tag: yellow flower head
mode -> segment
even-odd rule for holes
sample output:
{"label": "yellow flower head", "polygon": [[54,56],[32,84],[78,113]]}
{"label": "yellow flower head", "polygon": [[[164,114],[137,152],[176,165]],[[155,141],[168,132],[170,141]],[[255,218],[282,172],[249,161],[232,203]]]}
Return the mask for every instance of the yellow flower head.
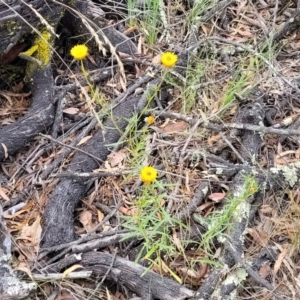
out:
{"label": "yellow flower head", "polygon": [[154,182],[157,177],[157,170],[155,168],[148,166],[146,167],[145,167],[141,170],[140,177],[143,182],[146,183],[150,184],[150,183]]}
{"label": "yellow flower head", "polygon": [[145,122],[149,124],[149,125],[154,123],[155,121],[155,117],[151,115],[145,118]]}
{"label": "yellow flower head", "polygon": [[178,57],[175,53],[171,52],[164,52],[161,57],[161,61],[162,65],[168,68],[169,68],[173,67],[176,63],[178,59]]}
{"label": "yellow flower head", "polygon": [[82,60],[87,56],[88,52],[88,48],[87,46],[82,44],[83,45],[76,45],[73,47],[72,48],[70,52],[74,59],[77,60]]}

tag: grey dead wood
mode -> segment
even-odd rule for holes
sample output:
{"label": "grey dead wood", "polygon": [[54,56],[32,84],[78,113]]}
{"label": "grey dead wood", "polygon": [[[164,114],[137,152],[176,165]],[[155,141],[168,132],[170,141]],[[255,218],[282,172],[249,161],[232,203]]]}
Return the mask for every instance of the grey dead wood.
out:
{"label": "grey dead wood", "polygon": [[44,264],[40,264],[37,266],[35,266],[34,271],[35,274],[43,274],[54,273],[58,273],[63,269],[65,269],[72,265],[76,264],[80,262],[82,257],[81,254],[72,254],[70,255],[65,257],[57,262],[52,264],[48,264],[48,261],[46,266],[44,262]]}
{"label": "grey dead wood", "polygon": [[[49,166],[40,174],[39,179],[43,180],[47,179],[50,174],[60,165],[63,160],[71,154],[72,150],[71,148],[65,147],[58,157],[55,159],[53,163]],[[91,131],[93,130],[97,123],[96,119],[90,118],[88,120],[89,122],[85,128],[83,128],[77,137],[76,136],[70,144],[70,145],[75,147],[82,139],[84,137]],[[23,190],[17,197],[6,202],[3,205],[5,208],[13,206],[23,201],[27,200],[32,190],[32,186],[28,186],[23,189]],[[46,147],[45,151],[49,150],[50,147]],[[82,127],[76,126],[76,129],[80,129]],[[69,134],[68,132],[64,137],[68,136]],[[73,132],[73,129],[71,129],[70,132]],[[84,121],[83,123],[86,125]],[[42,152],[41,155],[43,154]]]}
{"label": "grey dead wood", "polygon": [[[300,130],[292,129],[280,129],[272,127],[268,127],[263,124],[258,125],[254,125],[250,123],[228,123],[218,124],[207,121],[202,120],[202,123],[200,123],[200,126],[214,131],[224,131],[229,129],[246,130],[255,131],[261,134],[268,134],[268,133],[286,136],[296,136],[300,135]],[[199,119],[189,117],[178,113],[167,112],[161,111],[156,111],[153,115],[164,117],[174,118],[182,120],[191,125],[195,124]]]}
{"label": "grey dead wood", "polygon": [[[0,49],[0,55],[7,54],[13,46],[20,42],[24,38],[26,34],[32,34],[33,29],[40,29],[45,26],[41,23],[40,15],[47,20],[49,25],[55,29],[57,24],[64,13],[65,6],[75,1],[62,0],[56,1],[48,1],[45,5],[45,1],[35,0],[0,0],[0,34],[1,38]],[[28,43],[33,42],[27,39]],[[39,12],[37,14],[33,11]]]}
{"label": "grey dead wood", "polygon": [[72,246],[72,252],[75,253],[82,253],[90,251],[94,249],[102,249],[108,246],[117,244],[126,239],[126,242],[130,241],[133,239],[141,239],[142,237],[138,234],[134,235],[136,236],[131,236],[131,238],[130,239],[126,238],[128,236],[128,232],[124,234],[117,234],[113,236],[105,237],[90,242],[84,243],[86,244],[76,245]]}
{"label": "grey dead wood", "polygon": [[[243,130],[242,132],[235,130],[238,134],[243,136],[240,137],[241,141],[240,153],[243,158],[250,163],[256,162],[262,142],[262,138],[259,132],[255,132],[250,130]],[[240,110],[237,117],[237,123],[244,124],[246,123],[256,125],[263,124],[265,116],[265,108],[262,103],[257,102],[253,102],[245,105]],[[232,137],[232,132],[231,135]]]}
{"label": "grey dead wood", "polygon": [[281,40],[285,36],[292,33],[299,28],[300,24],[300,11],[297,9],[295,9],[295,10],[291,16],[281,27],[274,35],[273,40],[277,42]]}
{"label": "grey dead wood", "polygon": [[[86,268],[84,269],[93,271],[93,275],[100,278],[107,273],[108,268],[111,268],[107,275],[107,279],[111,279],[120,284],[125,286],[140,296],[144,299],[181,300],[192,297],[194,296],[194,292],[182,286],[173,280],[164,277],[135,263],[123,258],[112,256],[114,255],[98,252],[89,252],[82,255],[82,259],[80,263]],[[115,259],[114,263],[112,265],[112,259]]]}
{"label": "grey dead wood", "polygon": [[66,275],[59,273],[39,274],[35,274],[31,277],[36,281],[47,281],[45,282],[54,281],[59,281],[67,279],[87,279],[91,277],[92,273],[92,271],[75,271],[77,272],[73,272],[69,273]]}
{"label": "grey dead wood", "polygon": [[[223,249],[223,253],[219,259],[223,267],[215,268],[204,281],[198,291],[197,299],[226,299],[226,297],[231,297],[236,291],[239,281],[238,283],[239,278],[233,282],[237,282],[237,284],[232,284],[232,282],[226,282],[226,278],[230,276],[230,269],[235,265],[235,261],[228,252],[225,245]],[[237,212],[233,220],[230,221],[233,223],[230,230],[226,234],[226,242],[233,243],[236,248],[239,255],[242,255],[243,249],[243,235],[248,222],[247,213],[246,215],[247,209],[241,206],[241,211]],[[238,197],[243,192],[239,188],[243,186],[243,176],[244,175],[240,174],[235,177],[235,182],[233,184],[231,189],[234,195]],[[243,212],[243,214],[238,214]]]}
{"label": "grey dead wood", "polygon": [[[17,56],[16,48],[21,44],[26,45],[20,48],[19,52],[31,46],[38,32],[45,29],[46,27],[41,18],[47,19],[48,24],[48,28],[52,28],[52,34],[54,34],[57,25],[65,10],[65,5],[75,1],[47,1],[46,6],[44,1],[34,0],[0,0],[0,34],[1,38],[0,49],[0,67],[3,71],[7,66],[3,64],[14,60]],[[20,148],[33,139],[39,132],[43,132],[49,129],[54,119],[54,83],[50,66],[40,68],[31,80],[32,103],[30,108],[26,115],[18,119],[15,123],[5,126],[0,129],[0,160],[2,161],[10,155],[16,154]]]}
{"label": "grey dead wood", "polygon": [[[233,299],[238,296],[238,288],[247,277],[247,271],[239,265],[238,266],[237,261],[241,261],[244,253],[244,237],[248,225],[251,208],[251,203],[252,199],[248,198],[246,200],[238,205],[230,222],[232,224],[228,229],[225,236],[220,239],[224,246],[223,247],[222,253],[219,259],[223,267],[215,268],[209,275],[199,289],[197,299]],[[243,187],[246,174],[241,170],[235,177],[231,186],[231,191],[234,197],[239,197],[244,194]],[[232,249],[234,249],[235,257],[232,256]]]}
{"label": "grey dead wood", "polygon": [[[108,213],[101,222],[88,231],[87,234],[80,238],[75,241],[68,244],[62,244],[58,246],[52,247],[52,249],[44,249],[43,253],[40,252],[38,259],[40,259],[48,254],[52,252],[56,252],[59,250],[64,250],[59,252],[56,256],[52,257],[48,263],[56,261],[65,255],[66,255],[71,249],[73,253],[80,252],[86,252],[95,249],[103,248],[117,243],[124,239],[129,232],[126,230],[118,230],[118,229],[110,231],[107,231],[102,234],[94,234],[98,231],[103,229],[102,225],[106,222],[117,213],[122,204],[122,201],[120,201],[115,208]],[[84,251],[76,251],[76,246],[83,246]]]}
{"label": "grey dead wood", "polygon": [[[48,23],[48,29],[52,27],[52,34],[54,34],[58,23],[64,15],[66,6],[71,4],[74,10],[77,6],[86,12],[88,18],[93,16],[88,16],[94,11],[86,8],[93,4],[90,0],[85,3],[76,1],[48,1],[46,6],[44,1],[34,0],[29,0],[25,1],[17,0],[10,1],[6,0],[0,0],[0,34],[1,38],[0,51],[0,68],[5,69],[7,67],[1,63],[12,60],[18,55],[15,48],[21,40],[26,42],[19,52],[31,46],[32,43],[38,32],[45,29],[42,18],[46,19]],[[49,65],[46,69],[40,70],[37,75],[31,83],[32,99],[32,103],[28,112],[25,116],[18,119],[15,123],[6,126],[0,129],[0,161],[4,160],[10,155],[15,155],[24,145],[32,140],[38,133],[47,131],[53,123],[55,114],[54,91],[54,83]],[[112,40],[122,45],[122,51],[126,52],[126,46],[131,53],[136,51],[134,44],[125,36],[120,33],[116,33],[111,36]],[[106,32],[112,32],[108,28]],[[115,33],[115,28],[111,30]],[[122,38],[126,40],[121,42]]]}
{"label": "grey dead wood", "polygon": [[23,299],[29,295],[29,293],[37,287],[35,283],[21,281],[13,272],[13,271],[9,264],[9,261],[11,257],[11,251],[12,245],[11,238],[4,221],[3,214],[2,206],[0,204],[0,300],[16,300]]}
{"label": "grey dead wood", "polygon": [[[45,209],[44,218],[44,222],[41,246],[47,248],[55,245],[73,241],[76,237],[73,225],[73,215],[75,207],[85,194],[87,186],[84,178],[73,179],[65,178],[58,183],[48,201]],[[155,78],[152,83],[149,83],[148,90],[140,97],[132,96],[115,107],[103,123],[102,128],[98,130],[96,134],[86,143],[82,150],[98,157],[100,160],[105,161],[108,154],[110,153],[112,145],[118,141],[122,135],[128,123],[128,119],[134,115],[140,113],[148,102],[147,98],[148,92],[153,91],[153,88],[159,83]],[[90,172],[99,167],[99,162],[81,152],[76,152],[67,171],[72,172]]]}
{"label": "grey dead wood", "polygon": [[[78,1],[75,5],[76,9],[90,21],[89,26],[98,33],[99,38],[103,43],[108,50],[106,39],[108,39],[114,48],[119,52],[125,53],[131,55],[138,53],[138,50],[136,46],[129,37],[119,31],[111,25],[106,22],[104,18],[105,14],[100,7],[95,5],[92,1],[89,0],[85,1]],[[62,21],[62,24],[74,30],[78,33],[86,36],[91,34],[82,20],[82,18],[80,15],[76,16],[72,11],[67,11]]]}
{"label": "grey dead wood", "polygon": [[[71,255],[54,264],[51,265],[44,268],[38,272],[43,274],[59,272],[64,269],[75,263],[79,263],[87,271],[92,271],[92,276],[100,279],[105,275],[107,280],[112,280],[118,284],[126,287],[133,291],[144,299],[180,300],[191,298],[194,296],[194,291],[187,289],[175,281],[164,277],[138,264],[123,258],[113,255],[105,253],[92,251],[82,254]],[[39,273],[33,273],[34,276]]]}
{"label": "grey dead wood", "polygon": [[[239,284],[244,281],[246,277],[230,271],[235,265],[236,261],[232,256],[228,248],[235,249],[236,256],[240,258],[242,257],[244,249],[244,239],[245,231],[248,225],[251,208],[251,199],[247,199],[238,205],[231,221],[231,225],[226,233],[226,237],[221,240],[224,245],[222,254],[220,260],[223,266],[222,268],[216,268],[206,279],[198,291],[199,293],[196,299],[222,299],[228,297],[236,297]],[[239,136],[242,147],[243,158],[250,162],[249,158],[257,156],[262,141],[259,135],[255,132],[248,130],[241,132],[235,130],[236,138],[238,138]],[[264,117],[263,108],[259,103],[245,105],[241,108],[237,117],[237,120],[241,122],[250,122],[256,125],[263,121]],[[246,173],[241,169],[234,178],[230,189],[234,197],[241,197],[244,192],[243,190]],[[209,285],[209,281],[214,283],[214,285]],[[230,280],[230,276],[232,276],[233,280]],[[212,276],[214,276],[214,280],[212,281]]]}
{"label": "grey dead wood", "polygon": [[[251,205],[255,198],[255,194],[237,206],[231,221],[231,225],[228,229],[225,236],[219,241],[224,244],[220,260],[223,267],[214,269],[204,281],[198,291],[197,299],[235,299],[238,295],[238,288],[249,275],[258,283],[262,285],[272,292],[275,288],[265,280],[260,278],[256,270],[248,263],[243,263],[244,247],[244,239],[250,218],[253,214],[253,209],[251,212]],[[250,163],[255,162],[263,139],[255,132],[251,130],[246,130],[242,132],[235,130],[236,138],[239,138],[242,148],[241,152],[244,158]],[[264,108],[261,104],[257,103],[242,106],[237,118],[238,122],[244,122],[253,123],[254,125],[262,123],[265,117]],[[240,170],[234,178],[230,189],[234,197],[240,196],[245,192],[240,188],[244,186],[245,176],[250,173]],[[256,176],[257,180],[261,180],[260,176]],[[280,299],[279,295],[273,295]],[[261,188],[266,189],[266,185]]]}
{"label": "grey dead wood", "polygon": [[34,77],[32,83],[32,103],[30,108],[26,115],[18,119],[15,123],[5,126],[0,129],[0,161],[4,160],[9,155],[13,155],[17,153],[21,147],[25,145],[35,137],[39,132],[43,132],[47,130],[53,122],[55,106],[53,100],[54,94],[54,90],[52,72],[50,66],[47,67],[38,71]]}
{"label": "grey dead wood", "polygon": [[230,5],[235,1],[233,0],[223,0],[218,2],[201,17],[200,18],[201,22],[206,22],[217,14],[219,14]]}

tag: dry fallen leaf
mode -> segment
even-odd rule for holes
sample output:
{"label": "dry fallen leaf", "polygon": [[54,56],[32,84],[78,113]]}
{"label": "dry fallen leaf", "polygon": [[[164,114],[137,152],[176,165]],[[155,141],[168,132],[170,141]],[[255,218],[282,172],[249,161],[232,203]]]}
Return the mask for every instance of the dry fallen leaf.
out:
{"label": "dry fallen leaf", "polygon": [[129,216],[134,215],[133,212],[133,210],[131,209],[129,209],[123,206],[122,205],[119,209],[119,211],[125,215]]}
{"label": "dry fallen leaf", "polygon": [[82,139],[81,139],[77,145],[78,146],[79,146],[86,143],[92,136],[90,135],[91,136],[87,136]]}
{"label": "dry fallen leaf", "polygon": [[113,167],[117,166],[126,158],[126,154],[124,150],[119,150],[121,151],[115,152],[110,153],[107,157],[107,159],[111,167]]}
{"label": "dry fallen leaf", "polygon": [[263,214],[268,215],[272,215],[272,213],[274,210],[272,207],[272,206],[265,204],[266,205],[261,205],[260,209],[258,210]]}
{"label": "dry fallen leaf", "polygon": [[104,219],[104,215],[101,211],[97,209],[98,218],[98,222],[100,222]]}
{"label": "dry fallen leaf", "polygon": [[259,273],[260,277],[264,279],[270,274],[271,268],[269,264],[265,264],[260,268]]}
{"label": "dry fallen leaf", "polygon": [[34,222],[33,221],[32,225],[28,225],[26,220],[22,223],[27,223],[22,226],[20,227],[21,231],[19,235],[16,239],[18,245],[18,249],[28,258],[26,259],[32,260],[32,261],[36,259],[36,255],[39,251],[39,246],[41,235],[42,229],[40,224],[41,220],[40,216],[38,216]]}
{"label": "dry fallen leaf", "polygon": [[242,30],[238,29],[237,31],[240,35],[245,36],[252,36],[252,33],[248,31],[244,30]]}
{"label": "dry fallen leaf", "polygon": [[220,193],[213,193],[208,196],[208,198],[217,203],[218,203],[222,200],[223,200],[226,195],[226,193],[224,192]]}
{"label": "dry fallen leaf", "polygon": [[93,228],[92,221],[92,213],[88,211],[85,211],[81,212],[79,216],[79,220],[83,226],[86,231],[88,231],[92,229]]}
{"label": "dry fallen leaf", "polygon": [[84,268],[83,266],[79,264],[76,264],[72,266],[64,271],[62,275],[63,275],[62,278],[63,278],[67,277],[70,273],[78,269],[79,268]]}
{"label": "dry fallen leaf", "polygon": [[178,251],[182,251],[183,254],[184,252],[184,250],[178,237],[178,235],[175,229],[174,228],[172,233],[173,241],[175,245],[178,250]]}
{"label": "dry fallen leaf", "polygon": [[163,127],[159,127],[165,132],[169,132],[167,133],[174,132],[181,132],[185,130],[187,128],[188,124],[186,122],[182,121],[178,121],[175,123],[170,123]]}
{"label": "dry fallen leaf", "polygon": [[213,203],[212,202],[209,202],[205,203],[201,205],[197,208],[197,212],[201,212],[207,209],[208,208],[212,207],[213,205]]}
{"label": "dry fallen leaf", "polygon": [[210,136],[207,141],[207,142],[209,146],[213,146],[216,141],[217,143],[218,139],[219,141],[221,137],[220,134],[217,134]]}
{"label": "dry fallen leaf", "polygon": [[[56,296],[55,300],[78,300],[78,297],[74,295],[72,295],[72,292],[64,290],[63,290]],[[81,297],[80,299],[82,299]]]}
{"label": "dry fallen leaf", "polygon": [[24,226],[18,239],[27,240],[31,242],[30,244],[31,246],[35,246],[39,244],[42,230],[40,224],[41,218],[39,215],[34,222],[29,226]]}
{"label": "dry fallen leaf", "polygon": [[279,255],[274,265],[274,274],[276,275],[278,272],[282,264],[283,260],[285,257],[287,253],[288,249],[287,247],[284,247],[282,251]]}
{"label": "dry fallen leaf", "polygon": [[9,190],[1,188],[1,185],[0,188],[0,197],[2,197],[5,201],[9,201],[11,199],[5,194],[9,192],[7,191]]}
{"label": "dry fallen leaf", "polygon": [[69,107],[71,108],[67,108],[63,110],[63,112],[71,115],[77,114],[79,111],[79,109],[74,107]]}
{"label": "dry fallen leaf", "polygon": [[261,246],[266,247],[268,244],[269,239],[267,234],[263,229],[259,228],[249,228],[247,231],[257,243],[259,243]]}
{"label": "dry fallen leaf", "polygon": [[21,262],[15,269],[14,267],[14,271],[18,271],[17,270],[25,272],[32,280],[32,274],[30,269],[28,265],[28,262]]}
{"label": "dry fallen leaf", "polygon": [[161,54],[157,54],[159,55],[154,56],[152,60],[152,63],[155,64],[160,64],[161,60]]}

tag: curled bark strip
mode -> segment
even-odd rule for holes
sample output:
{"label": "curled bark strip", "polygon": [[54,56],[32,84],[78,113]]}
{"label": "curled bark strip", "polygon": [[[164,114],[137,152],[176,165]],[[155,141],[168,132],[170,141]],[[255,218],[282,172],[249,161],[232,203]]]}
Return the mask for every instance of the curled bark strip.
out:
{"label": "curled bark strip", "polygon": [[8,125],[0,129],[0,143],[6,146],[7,153],[6,152],[4,147],[0,147],[0,159],[1,161],[5,159],[7,154],[10,155],[17,154],[18,150],[31,140],[39,133],[47,130],[52,123],[54,118],[54,105],[53,100],[54,88],[54,84],[51,71],[50,66],[45,67],[47,68],[37,71],[33,79],[32,86],[32,104],[27,114],[16,122],[10,125]]}

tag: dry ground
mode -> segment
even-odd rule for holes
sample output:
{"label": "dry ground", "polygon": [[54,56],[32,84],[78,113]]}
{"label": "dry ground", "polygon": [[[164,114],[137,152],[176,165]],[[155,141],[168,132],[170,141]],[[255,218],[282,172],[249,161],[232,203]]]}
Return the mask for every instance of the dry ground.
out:
{"label": "dry ground", "polygon": [[[100,73],[114,65],[114,74],[104,81],[94,84],[85,84],[68,92],[59,104],[64,111],[56,135],[50,139],[51,129],[38,136],[15,155],[10,156],[1,163],[1,182],[0,193],[6,225],[12,237],[13,249],[10,264],[24,280],[31,281],[28,276],[34,276],[39,288],[29,299],[128,299],[140,296],[138,287],[134,287],[134,276],[125,283],[110,274],[110,268],[114,268],[114,261],[99,278],[59,279],[37,279],[37,272],[47,266],[59,252],[46,252],[47,256],[38,256],[44,231],[44,212],[49,198],[62,176],[66,176],[67,168],[72,162],[73,153],[64,157],[47,176],[40,176],[48,168],[55,164],[60,155],[91,121],[91,116],[100,115],[119,94],[126,97],[125,88],[135,84],[134,95],[138,97],[147,91],[147,83],[154,78],[158,80],[150,97],[154,105],[150,105],[137,116],[131,118],[118,143],[109,146],[113,151],[94,173],[102,175],[97,179],[89,173],[86,178],[88,189],[73,213],[73,224],[78,237],[83,237],[90,232],[114,235],[124,232],[123,237],[94,248],[98,251],[138,262],[163,278],[168,278],[188,289],[173,299],[193,299],[188,291],[194,291],[196,299],[223,299],[298,299],[300,291],[300,200],[297,175],[300,152],[298,135],[291,131],[299,129],[299,57],[300,45],[298,24],[285,30],[300,14],[293,1],[194,1],[177,1],[162,1],[154,29],[156,41],[151,45],[145,36],[154,28],[145,22],[132,20],[121,10],[100,5],[97,9],[104,8],[107,26],[114,25],[132,41],[137,49],[137,55],[129,55],[120,51],[119,56],[124,66],[124,74],[112,55],[105,56],[97,50],[90,48],[89,55],[84,61],[85,71],[91,75]],[[51,62],[56,85],[70,84],[84,78],[80,64],[71,60],[69,50],[72,45],[85,42],[87,37],[64,36],[61,30]],[[13,123],[27,112],[32,95],[17,81],[12,87],[0,90],[0,119],[2,127]],[[146,186],[139,180],[139,172],[144,165],[154,166],[158,171],[158,177],[153,187]],[[169,49],[179,56],[178,67],[168,70],[160,66],[160,55]],[[79,261],[60,268],[57,274],[86,270]],[[93,127],[74,147],[79,147],[93,137],[95,131]],[[241,203],[249,203],[248,214],[237,216],[235,210],[242,214]],[[156,116],[154,123],[149,124],[143,119],[150,115]],[[281,176],[277,177],[270,171],[277,167]],[[255,109],[263,116],[258,123]],[[262,127],[270,128],[269,132],[260,133]],[[246,124],[243,132],[235,127]],[[67,131],[82,123],[74,132]],[[255,131],[249,129],[248,125],[256,125]],[[147,205],[138,200],[153,201]],[[147,299],[156,298],[150,292]],[[252,137],[246,140],[245,131]],[[161,299],[170,299],[165,295],[161,294]],[[245,118],[245,109],[251,111]],[[15,199],[22,204],[17,207]],[[72,255],[72,249],[65,254]]]}

